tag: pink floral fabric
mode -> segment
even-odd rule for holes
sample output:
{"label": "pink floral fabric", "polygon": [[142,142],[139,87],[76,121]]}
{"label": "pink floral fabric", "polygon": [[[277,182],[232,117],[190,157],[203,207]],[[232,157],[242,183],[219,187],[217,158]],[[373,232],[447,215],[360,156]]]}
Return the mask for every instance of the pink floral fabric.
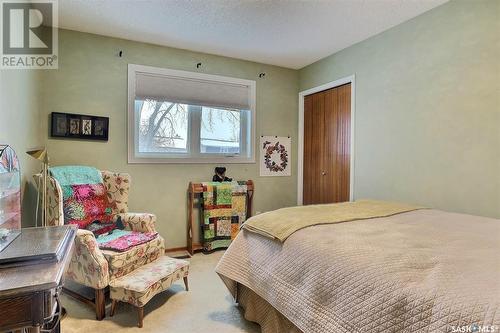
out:
{"label": "pink floral fabric", "polygon": [[67,185],[61,187],[63,195],[63,209],[65,224],[76,224],[80,228],[84,228],[91,223],[95,221],[104,222],[109,222],[113,219],[112,210],[109,202],[104,184],[89,184],[87,185]]}
{"label": "pink floral fabric", "polygon": [[136,246],[143,244],[152,240],[158,236],[158,232],[145,233],[132,231],[130,234],[124,235],[116,239],[106,242],[98,244],[100,249],[114,250],[120,252],[126,251]]}

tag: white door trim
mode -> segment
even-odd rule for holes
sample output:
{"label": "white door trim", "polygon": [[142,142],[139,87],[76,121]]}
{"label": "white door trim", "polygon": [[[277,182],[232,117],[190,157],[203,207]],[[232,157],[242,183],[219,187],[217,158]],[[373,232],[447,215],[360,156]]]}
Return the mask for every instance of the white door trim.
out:
{"label": "white door trim", "polygon": [[355,111],[355,75],[352,75],[303,91],[299,93],[299,131],[298,135],[299,139],[298,146],[298,170],[297,193],[297,205],[303,205],[303,174],[304,132],[304,100],[305,96],[346,84],[351,82],[351,102],[350,137],[350,200],[354,201],[354,155]]}

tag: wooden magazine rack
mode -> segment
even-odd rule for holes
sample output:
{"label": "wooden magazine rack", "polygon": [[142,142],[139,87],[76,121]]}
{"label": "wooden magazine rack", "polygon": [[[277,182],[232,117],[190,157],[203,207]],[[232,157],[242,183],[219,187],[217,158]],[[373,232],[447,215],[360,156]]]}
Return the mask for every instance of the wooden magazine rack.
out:
{"label": "wooden magazine rack", "polygon": [[[202,244],[198,242],[196,243],[193,242],[193,232],[194,220],[193,213],[195,202],[195,196],[200,196],[203,192],[203,184],[190,182],[188,189],[188,207],[187,230],[187,250],[191,256],[194,252],[202,249]],[[247,197],[246,208],[247,212],[246,214],[248,218],[252,216],[252,206],[254,190],[254,184],[252,180],[246,180],[247,190]]]}

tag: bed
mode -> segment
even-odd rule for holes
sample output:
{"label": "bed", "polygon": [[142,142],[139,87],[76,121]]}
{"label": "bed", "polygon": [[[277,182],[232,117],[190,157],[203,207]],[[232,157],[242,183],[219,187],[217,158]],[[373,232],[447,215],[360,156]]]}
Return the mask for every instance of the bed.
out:
{"label": "bed", "polygon": [[[500,220],[428,209],[414,209],[382,217],[355,219],[333,224],[317,224],[295,230],[282,241],[244,228],[230,246],[215,269],[236,300],[244,309],[246,318],[261,325],[263,333],[286,332],[320,333],[355,332],[468,332],[498,332],[500,327]],[[303,208],[295,207],[295,213]],[[281,222],[286,224],[287,217]]]}

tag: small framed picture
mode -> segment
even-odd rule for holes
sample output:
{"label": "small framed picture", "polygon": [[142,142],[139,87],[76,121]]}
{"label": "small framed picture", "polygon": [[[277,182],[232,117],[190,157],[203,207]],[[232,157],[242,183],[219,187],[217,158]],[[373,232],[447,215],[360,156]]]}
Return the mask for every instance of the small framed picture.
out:
{"label": "small framed picture", "polygon": [[72,135],[80,135],[81,131],[80,125],[81,121],[81,119],[79,118],[71,118],[70,116],[69,127],[69,134]]}
{"label": "small framed picture", "polygon": [[107,123],[106,121],[102,119],[99,119],[94,122],[94,134],[97,136],[104,136],[105,134],[105,130],[107,130]]}
{"label": "small framed picture", "polygon": [[98,140],[107,141],[109,133],[109,117],[104,117],[76,114],[53,112],[51,115],[51,136],[53,137],[79,139]]}
{"label": "small framed picture", "polygon": [[82,119],[82,135],[88,136],[92,135],[92,120],[90,119]]}
{"label": "small framed picture", "polygon": [[67,136],[68,132],[68,120],[66,114],[57,114],[52,117],[51,136],[56,137],[63,137]]}

